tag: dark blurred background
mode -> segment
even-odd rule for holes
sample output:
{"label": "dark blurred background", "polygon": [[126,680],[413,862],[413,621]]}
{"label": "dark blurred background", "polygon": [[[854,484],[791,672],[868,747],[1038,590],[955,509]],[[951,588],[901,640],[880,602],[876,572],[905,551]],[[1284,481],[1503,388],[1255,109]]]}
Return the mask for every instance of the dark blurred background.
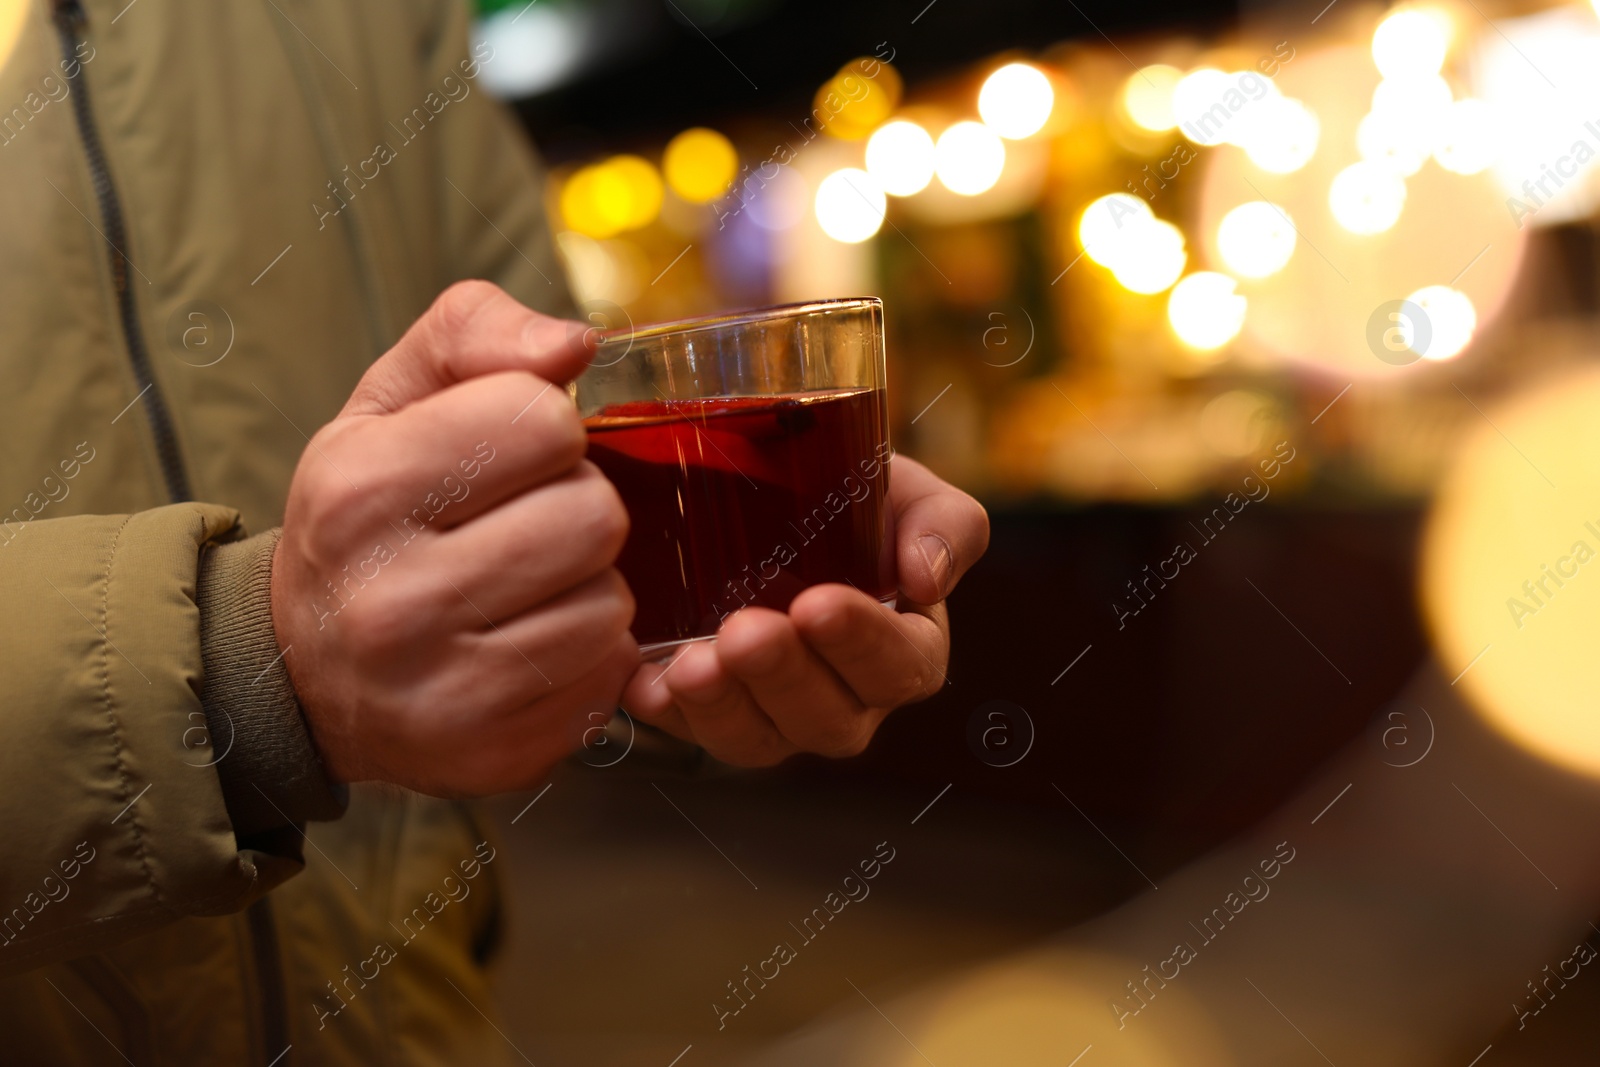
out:
{"label": "dark blurred background", "polygon": [[[833,1008],[857,1002],[848,982],[905,985],[1027,943],[1106,910],[1261,819],[1341,747],[1361,736],[1428,654],[1415,563],[1428,495],[1474,411],[1524,375],[1591,359],[1597,289],[1588,181],[1526,231],[1507,224],[1495,169],[1425,145],[1398,223],[1327,212],[1328,180],[1358,158],[1356,124],[1378,78],[1369,46],[1384,9],[1348,0],[1311,23],[1317,5],[921,0],[892,4],[761,0],[482,0],[483,33],[498,49],[490,74],[554,169],[548,205],[580,299],[602,325],[667,319],[727,307],[873,292],[887,304],[894,443],[984,500],[993,520],[992,549],[951,599],[956,648],[943,693],[890,718],[866,755],[842,762],[801,759],[770,773],[729,772],[642,741],[622,763],[601,769],[576,760],[536,809],[510,797],[500,807],[523,897],[502,999],[523,1050],[567,1063],[666,1062],[692,1042],[696,1062],[720,1062]],[[1055,103],[1039,132],[1005,140],[1006,170],[975,196],[939,189],[889,200],[881,231],[837,241],[814,194],[831,171],[862,167],[865,139],[891,117],[939,130],[977,115],[973,100],[992,71],[1020,60],[1047,72]],[[1252,144],[1190,145],[1198,160],[1157,190],[1140,182],[1186,138],[1131,95],[1195,69],[1252,70],[1287,46],[1276,95],[1305,99],[1321,120],[1310,164],[1246,170]],[[901,850],[875,905],[733,1035],[717,1032],[707,1001],[884,838]],[[792,134],[848,62],[870,56],[893,62],[863,106],[761,192],[763,207],[683,194],[667,157],[684,130],[711,129],[751,168]],[[1168,279],[1110,267],[1086,245],[1084,213],[1106,194],[1136,195],[1187,238],[1183,259]],[[1446,283],[1470,303],[1459,343],[1389,361],[1370,346],[1364,324],[1379,301]],[[1517,91],[1486,17],[1458,22],[1445,71],[1457,101]],[[1286,235],[1253,233],[1230,252],[1216,234],[1228,208],[1258,197],[1285,204],[1298,221],[1292,259],[1256,277],[1242,269]],[[1573,7],[1511,3],[1490,12],[1524,51],[1564,34]],[[1199,529],[1276,447],[1295,458],[1212,539]],[[1215,271],[1250,301],[1236,324],[1214,299],[1180,309],[1172,284]],[[1585,1006],[1574,997],[1518,1063],[1579,1048]],[[627,156],[661,169],[630,192],[591,179]],[[1170,581],[1140,584],[1182,542],[1196,554]],[[1355,323],[1342,335],[1324,327],[1324,311]]]}

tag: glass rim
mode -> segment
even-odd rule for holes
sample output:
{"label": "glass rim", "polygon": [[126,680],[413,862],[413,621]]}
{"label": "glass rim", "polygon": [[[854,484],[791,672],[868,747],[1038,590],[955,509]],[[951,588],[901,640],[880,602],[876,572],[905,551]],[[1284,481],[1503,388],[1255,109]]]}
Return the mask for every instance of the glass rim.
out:
{"label": "glass rim", "polygon": [[760,322],[799,318],[814,314],[851,310],[882,309],[882,299],[875,296],[815,300],[740,310],[704,316],[696,316],[639,326],[619,327],[599,332],[596,340],[597,346],[622,340],[635,341],[649,339],[671,334],[689,334],[718,328],[743,326]]}

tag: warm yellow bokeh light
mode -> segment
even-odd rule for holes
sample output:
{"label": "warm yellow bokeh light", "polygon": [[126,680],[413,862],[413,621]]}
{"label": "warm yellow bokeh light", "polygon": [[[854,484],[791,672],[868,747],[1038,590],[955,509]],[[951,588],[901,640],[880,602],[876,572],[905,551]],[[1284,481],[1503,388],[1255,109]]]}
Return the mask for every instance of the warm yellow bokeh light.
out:
{"label": "warm yellow bokeh light", "polygon": [[1398,221],[1405,202],[1406,188],[1402,178],[1382,164],[1363,161],[1352,165],[1339,172],[1331,184],[1328,203],[1337,222],[1352,233],[1366,235],[1381,233],[1389,229]]}
{"label": "warm yellow bokeh light", "polygon": [[1153,213],[1144,199],[1123,193],[1114,193],[1098,198],[1087,206],[1080,218],[1077,231],[1080,245],[1091,260],[1103,266],[1111,267],[1128,243],[1137,224],[1153,218]]}
{"label": "warm yellow bokeh light", "polygon": [[599,176],[599,167],[583,167],[572,174],[563,185],[559,199],[561,214],[568,229],[589,237],[602,238],[611,236],[619,231],[620,223],[601,210],[596,194],[596,187]]}
{"label": "warm yellow bokeh light", "polygon": [[1237,292],[1237,284],[1234,279],[1221,273],[1202,271],[1187,276],[1177,283],[1169,296],[1167,312],[1170,325],[1180,340],[1191,348],[1202,351],[1214,350],[1232,341],[1242,329],[1247,309],[1247,299]]}
{"label": "warm yellow bokeh light", "polygon": [[829,175],[819,184],[815,197],[814,206],[818,223],[828,236],[843,243],[858,243],[873,237],[882,226],[887,210],[886,195],[878,183],[868,172],[854,168],[844,168]]}
{"label": "warm yellow bokeh light", "polygon": [[1023,139],[1039,131],[1049,118],[1054,105],[1054,90],[1048,77],[1037,68],[1025,63],[1012,63],[997,69],[986,79],[979,93],[978,110],[985,124],[1001,136],[1010,139]]}
{"label": "warm yellow bokeh light", "polygon": [[719,132],[698,126],[684,131],[669,141],[664,154],[663,167],[667,183],[678,196],[691,203],[700,204],[708,203],[724,194],[738,171],[738,155],[731,142]]}
{"label": "warm yellow bokeh light", "polygon": [[1269,97],[1252,105],[1256,110],[1241,140],[1248,157],[1258,167],[1271,173],[1286,174],[1301,170],[1315,154],[1320,139],[1320,124],[1315,114],[1301,101],[1282,97]]}
{"label": "warm yellow bokeh light", "polygon": [[1139,69],[1125,82],[1121,96],[1122,105],[1130,120],[1140,128],[1153,132],[1164,132],[1175,128],[1178,121],[1173,111],[1173,94],[1183,75],[1177,68],[1164,64],[1155,64]]}
{"label": "warm yellow bokeh light", "polygon": [[1409,122],[1420,138],[1430,138],[1434,125],[1443,119],[1454,99],[1452,90],[1444,78],[1435,74],[1396,79],[1392,78],[1382,80],[1373,91],[1371,111],[1396,115],[1400,120]]}
{"label": "warm yellow bokeh light", "polygon": [[992,188],[1000,178],[1006,159],[1005,146],[995,132],[985,123],[966,121],[951,126],[940,136],[936,145],[936,172],[941,182],[954,193],[967,196],[978,195]]}
{"label": "warm yellow bokeh light", "polygon": [[1430,10],[1411,9],[1397,11],[1386,17],[1375,30],[1372,45],[1373,60],[1384,78],[1400,78],[1438,74],[1448,53],[1452,30],[1448,17],[1441,12]]}
{"label": "warm yellow bokeh light", "polygon": [[31,5],[23,0],[0,0],[0,70],[4,70],[18,41]]}
{"label": "warm yellow bokeh light", "polygon": [[1083,1056],[1079,1067],[1217,1067],[1238,1061],[1228,1053],[1211,1009],[1178,983],[1137,988],[1160,989],[1159,1017],[1133,1017],[1144,1003],[1131,991],[1132,979],[1143,976],[1144,959],[1126,958],[1075,947],[1012,957],[961,972],[910,1002],[888,1002],[883,1007],[896,1021],[891,1029],[872,1013],[875,1026],[850,1045],[845,1057],[809,1055],[804,1062],[838,1064],[842,1067],[918,1067],[962,1065],[1017,1067],[1072,1067],[1073,1056]]}
{"label": "warm yellow bokeh light", "polygon": [[[1214,1006],[1203,1003],[1181,981],[1137,986],[1144,991],[1160,990],[1160,1002],[1148,1009],[1129,987],[1156,968],[1128,948],[1122,956],[1072,945],[1003,958],[959,973],[908,997],[878,1001],[895,1025],[885,1025],[878,1013],[867,1013],[874,1024],[850,1031],[850,1040],[821,1042],[789,1061],[843,1067],[969,1067],[1180,1067],[1219,1067],[1239,1061],[1219,1035]],[[1164,918],[1141,917],[1146,925],[1183,926],[1175,912]]]}
{"label": "warm yellow bokeh light", "polygon": [[596,240],[573,231],[564,231],[556,235],[556,244],[566,266],[569,284],[580,307],[602,302],[625,306],[638,298],[641,288],[654,272],[637,246],[625,238]]}
{"label": "warm yellow bokeh light", "polygon": [[640,228],[654,221],[661,209],[663,194],[661,178],[652,164],[638,156],[622,155],[580,169],[569,178],[560,195],[560,209],[566,225],[575,232],[594,238],[605,238],[626,231]]}
{"label": "warm yellow bokeh light", "polygon": [[1446,113],[1433,138],[1433,155],[1440,166],[1454,174],[1469,175],[1478,173],[1492,165],[1497,159],[1497,117],[1483,100],[1468,98],[1454,102]]}
{"label": "warm yellow bokeh light", "polygon": [[1114,277],[1123,286],[1133,292],[1148,295],[1159,293],[1171,287],[1181,276],[1187,264],[1184,235],[1176,226],[1166,221],[1152,218],[1142,220],[1130,226],[1127,240],[1111,265]]}
{"label": "warm yellow bokeh light", "polygon": [[1357,148],[1362,159],[1385,167],[1401,177],[1413,176],[1428,158],[1431,151],[1431,137],[1406,116],[1390,111],[1372,111],[1362,119],[1357,130]]}
{"label": "warm yellow bokeh light", "polygon": [[[1401,389],[1421,388],[1425,377],[1455,395],[1437,368],[1410,352],[1401,357],[1384,343],[1385,308],[1425,285],[1452,281],[1475,305],[1481,338],[1502,308],[1517,278],[1524,276],[1523,250],[1533,227],[1520,228],[1506,205],[1507,192],[1487,172],[1466,179],[1429,163],[1409,179],[1363,161],[1341,178],[1341,172],[1356,161],[1356,132],[1379,76],[1364,43],[1305,49],[1276,76],[1284,98],[1303,101],[1321,123],[1320,148],[1303,170],[1283,180],[1265,179],[1242,152],[1209,153],[1201,178],[1201,196],[1184,228],[1203,246],[1204,266],[1232,274],[1219,255],[1215,238],[1222,218],[1246,199],[1265,199],[1284,207],[1298,232],[1295,252],[1283,270],[1257,281],[1241,281],[1240,290],[1249,297],[1249,311],[1237,348],[1251,366],[1308,365],[1342,378],[1334,390],[1353,380],[1392,381]],[[1408,491],[1421,491],[1432,452],[1420,449],[1374,463],[1387,478],[1405,466]],[[1153,205],[1162,213],[1170,190],[1159,194]]]}
{"label": "warm yellow bokeh light", "polygon": [[930,134],[917,123],[906,120],[897,120],[882,126],[868,140],[865,155],[866,169],[880,184],[886,193],[897,196],[911,196],[923,190],[933,180],[936,159],[935,144]]}
{"label": "warm yellow bokeh light", "polygon": [[1436,497],[1424,544],[1422,567],[1424,599],[1441,667],[1485,717],[1516,741],[1554,764],[1600,776],[1600,716],[1594,709],[1600,686],[1600,658],[1593,653],[1600,624],[1600,423],[1600,370],[1592,367],[1543,382],[1470,423],[1474,431]]}
{"label": "warm yellow bokeh light", "polygon": [[1254,201],[1232,209],[1221,220],[1218,230],[1218,250],[1225,264],[1236,273],[1248,278],[1264,278],[1279,271],[1287,264],[1295,249],[1297,234],[1292,222],[1281,207],[1265,201]]}
{"label": "warm yellow bokeh light", "polygon": [[663,196],[663,185],[660,173],[653,164],[638,155],[620,155],[611,158],[602,166],[627,189],[622,229],[627,230],[640,228],[654,221],[660,212]]}
{"label": "warm yellow bokeh light", "polygon": [[1229,122],[1205,121],[1210,117],[1213,121],[1216,115],[1231,116],[1231,111],[1219,103],[1229,90],[1237,88],[1228,75],[1214,68],[1201,68],[1184,75],[1175,86],[1171,100],[1173,115],[1185,136],[1197,144],[1212,146],[1224,143]]}
{"label": "warm yellow bokeh light", "polygon": [[601,228],[608,233],[618,233],[628,228],[629,223],[635,216],[633,201],[634,189],[627,176],[620,170],[601,164],[589,168],[589,179],[581,188],[585,190],[590,201],[589,206],[595,217],[599,219]]}
{"label": "warm yellow bokeh light", "polygon": [[1421,309],[1427,315],[1429,335],[1427,343],[1421,347],[1419,353],[1425,360],[1440,361],[1451,359],[1464,350],[1471,341],[1477,326],[1477,314],[1471,300],[1463,293],[1447,286],[1437,285],[1417,290],[1406,298]]}
{"label": "warm yellow bokeh light", "polygon": [[900,74],[891,66],[870,57],[849,62],[818,90],[813,103],[813,120],[827,135],[846,140],[862,140],[888,119],[900,102],[903,88]]}

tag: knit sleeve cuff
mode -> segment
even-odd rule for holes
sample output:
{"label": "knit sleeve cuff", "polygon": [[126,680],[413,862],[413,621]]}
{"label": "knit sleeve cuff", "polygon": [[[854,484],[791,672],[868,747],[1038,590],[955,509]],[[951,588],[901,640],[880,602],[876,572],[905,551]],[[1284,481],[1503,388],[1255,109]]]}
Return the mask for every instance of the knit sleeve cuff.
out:
{"label": "knit sleeve cuff", "polygon": [[292,650],[279,651],[272,620],[270,597],[271,562],[282,531],[274,530],[240,541],[210,545],[203,550],[197,584],[203,676],[201,699],[224,799],[237,838],[243,839],[316,820],[341,818],[348,803],[348,787],[329,782],[306,725],[283,659]]}

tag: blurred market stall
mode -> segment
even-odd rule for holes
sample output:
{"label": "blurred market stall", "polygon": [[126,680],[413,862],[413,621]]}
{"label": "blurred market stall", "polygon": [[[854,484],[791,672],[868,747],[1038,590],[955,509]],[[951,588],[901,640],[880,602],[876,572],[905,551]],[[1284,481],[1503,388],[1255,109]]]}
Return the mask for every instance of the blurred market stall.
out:
{"label": "blurred market stall", "polygon": [[[875,292],[889,307],[897,443],[989,499],[1172,501],[1227,487],[1276,441],[1291,440],[1304,457],[1277,488],[1369,499],[1414,499],[1433,485],[1454,441],[1507,375],[1572,358],[1590,336],[1595,295],[1586,229],[1600,190],[1593,168],[1600,137],[1600,18],[1587,6],[1431,4],[1391,8],[1341,3],[1316,16],[1266,9],[1218,40],[1160,34],[1115,41],[1093,33],[1031,54],[1002,53],[959,74],[909,83],[897,72],[898,45],[886,40],[840,66],[805,109],[750,110],[716,128],[695,125],[666,138],[617,144],[556,168],[548,206],[580,298],[598,325],[663,319],[735,306]],[[559,6],[496,2],[480,30],[496,50],[500,92],[523,98],[559,81],[592,50],[621,47],[601,4]]]}

